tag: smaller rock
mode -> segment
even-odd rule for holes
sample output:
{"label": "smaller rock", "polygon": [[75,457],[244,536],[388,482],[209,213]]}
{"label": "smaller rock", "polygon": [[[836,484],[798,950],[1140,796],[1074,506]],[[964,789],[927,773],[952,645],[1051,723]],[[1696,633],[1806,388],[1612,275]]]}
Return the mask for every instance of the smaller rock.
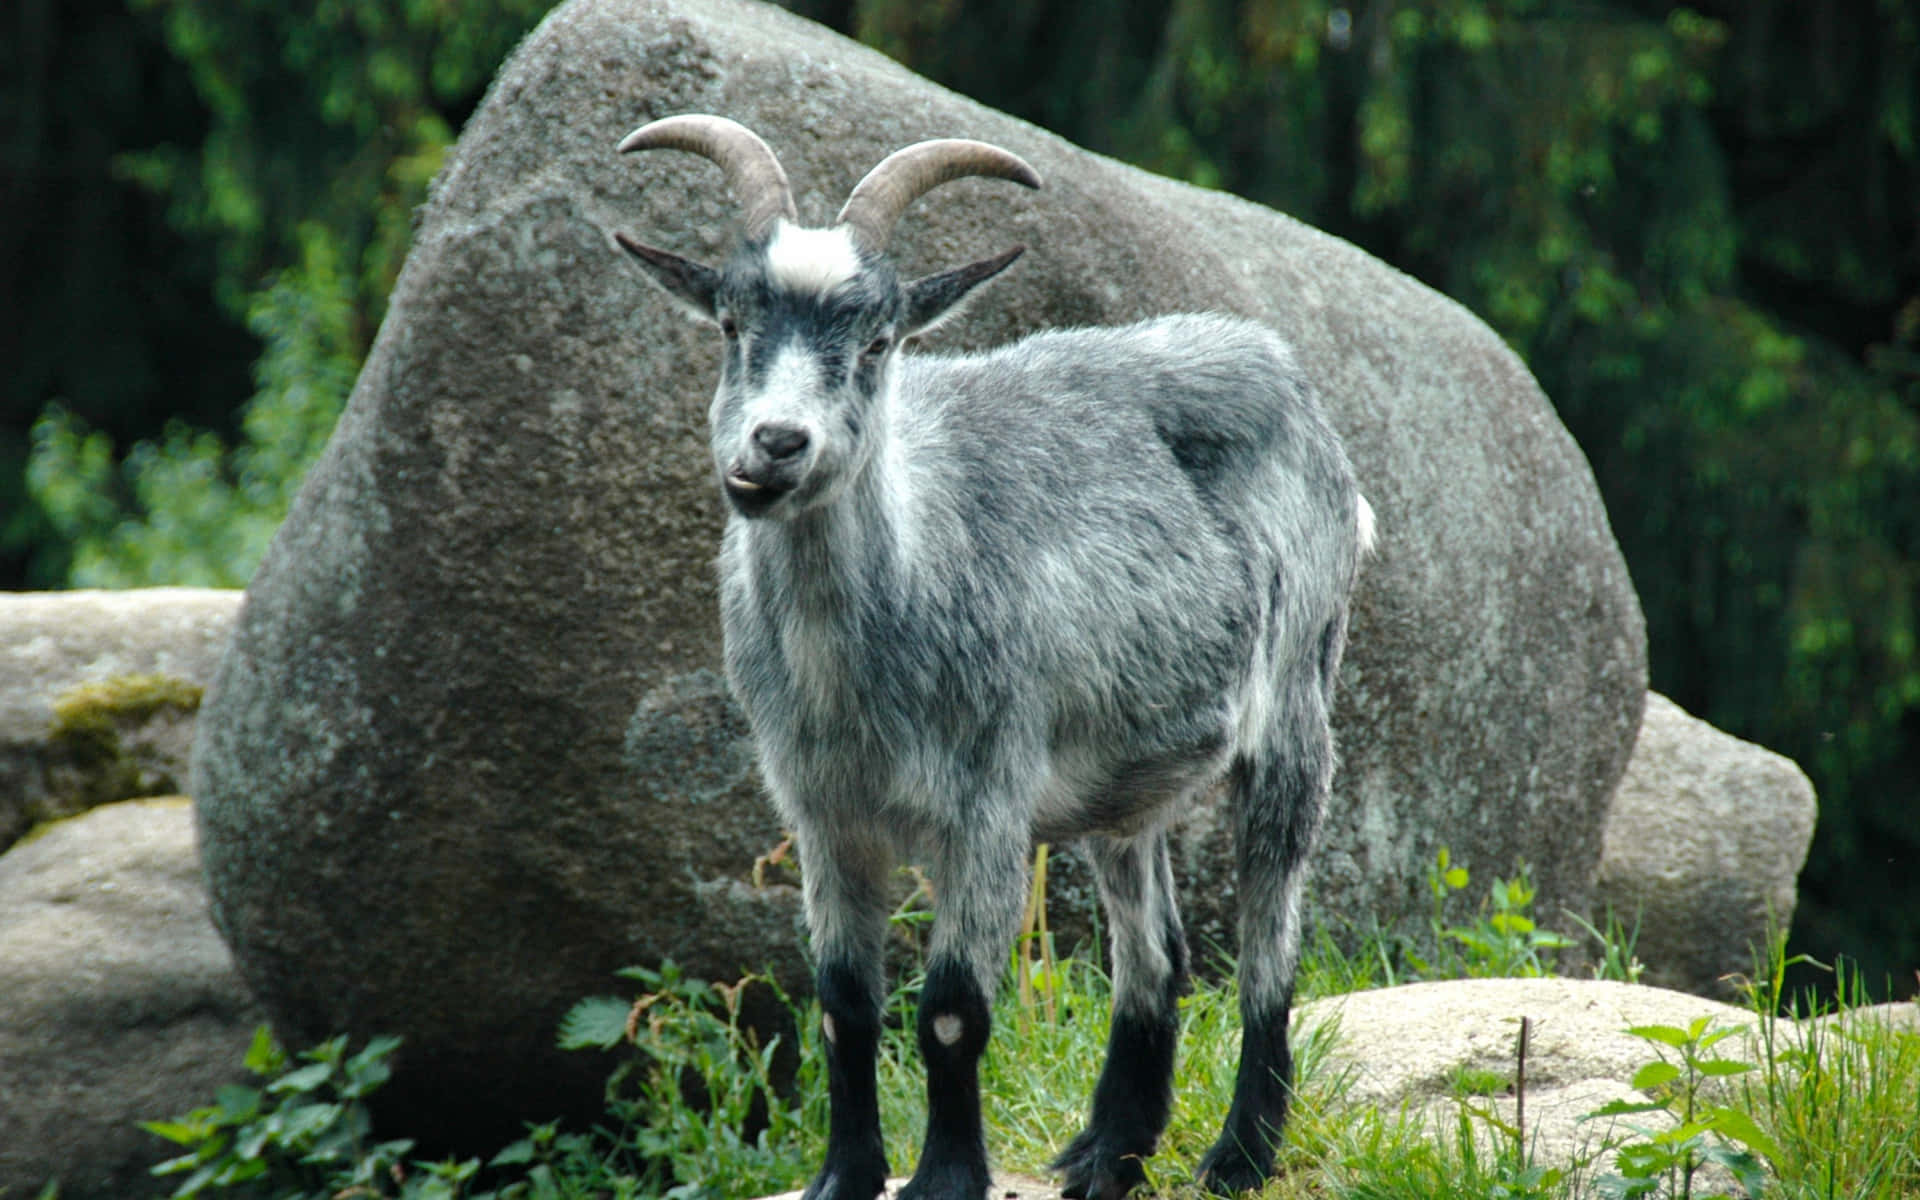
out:
{"label": "smaller rock", "polygon": [[54,824],[0,856],[0,1056],[0,1195],[30,1197],[57,1178],[63,1200],[120,1200],[168,1194],[174,1181],[151,1178],[149,1168],[179,1151],[137,1127],[140,1121],[167,1119],[208,1104],[221,1084],[245,1081],[244,1053],[264,1014],[247,993],[209,919],[195,845],[191,802],[178,798],[112,804]]}
{"label": "smaller rock", "polygon": [[184,785],[201,689],[210,681],[227,644],[241,600],[239,591],[158,587],[119,592],[0,593],[0,851],[38,823],[125,799],[178,792]]}
{"label": "smaller rock", "polygon": [[[1461,1101],[1487,1108],[1508,1125],[1516,1123],[1517,1105],[1513,1087],[1520,1018],[1530,1018],[1525,1135],[1536,1162],[1567,1168],[1587,1162],[1589,1170],[1611,1171],[1612,1161],[1601,1152],[1606,1139],[1630,1137],[1627,1126],[1612,1119],[1580,1120],[1613,1100],[1646,1101],[1627,1083],[1640,1067],[1658,1057],[1652,1045],[1626,1032],[1632,1026],[1663,1025],[1685,1028],[1698,1017],[1709,1017],[1717,1028],[1750,1028],[1755,1018],[1749,1010],[1662,988],[1606,981],[1542,978],[1466,980],[1411,984],[1326,998],[1303,1005],[1296,1018],[1296,1044],[1309,1046],[1320,1029],[1333,1035],[1317,1077],[1341,1081],[1337,1105],[1394,1113],[1403,1110],[1442,1136],[1454,1126]],[[1510,1086],[1491,1095],[1460,1095],[1460,1080],[1477,1075],[1503,1077]],[[1751,1056],[1752,1045],[1742,1036],[1725,1044],[1733,1057]],[[1640,1114],[1630,1119],[1644,1126],[1656,1123],[1660,1114]]]}
{"label": "smaller rock", "polygon": [[1722,999],[1736,998],[1735,979],[1753,972],[1755,947],[1764,948],[1769,930],[1789,927],[1797,900],[1796,885],[1813,833],[1818,808],[1811,783],[1791,760],[1717,730],[1659,694],[1649,694],[1639,739],[1608,815],[1596,888],[1596,911],[1612,910],[1627,925],[1640,921],[1635,953],[1648,967],[1644,982]]}

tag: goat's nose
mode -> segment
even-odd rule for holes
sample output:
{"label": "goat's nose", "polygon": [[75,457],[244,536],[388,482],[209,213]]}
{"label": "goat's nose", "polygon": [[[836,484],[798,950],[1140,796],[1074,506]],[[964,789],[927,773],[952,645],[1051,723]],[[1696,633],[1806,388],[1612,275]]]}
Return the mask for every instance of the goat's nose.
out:
{"label": "goat's nose", "polygon": [[809,434],[804,428],[790,424],[769,422],[755,427],[751,434],[752,443],[774,461],[792,458],[805,451],[809,443]]}

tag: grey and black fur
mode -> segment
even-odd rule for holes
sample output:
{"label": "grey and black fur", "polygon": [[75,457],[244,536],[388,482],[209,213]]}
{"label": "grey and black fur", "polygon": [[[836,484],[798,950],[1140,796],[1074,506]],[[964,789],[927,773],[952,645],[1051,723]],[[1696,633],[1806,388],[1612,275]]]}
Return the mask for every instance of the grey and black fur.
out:
{"label": "grey and black fur", "polygon": [[901,281],[883,253],[888,231],[913,198],[954,177],[987,174],[1038,187],[1033,170],[1010,153],[974,142],[922,142],[875,167],[828,230],[799,227],[784,174],[763,141],[730,120],[689,115],[637,129],[621,149],[681,148],[718,161],[748,210],[745,243],[717,270],[616,235],[672,296],[724,333],[722,372],[709,417],[717,479],[732,508],[719,561],[727,671],[752,726],[766,782],[798,845],[829,1062],[830,1146],[807,1200],[872,1200],[887,1176],[874,1091],[890,875],[902,855],[929,867],[937,905],[916,1029],[928,1072],[929,1126],[907,1199],[980,1200],[990,1183],[979,1112],[976,1066],[988,1039],[990,1003],[1022,915],[1032,842],[1081,839],[1094,866],[1111,931],[1115,996],[1108,1052],[1086,1127],[1057,1158],[1068,1196],[1113,1200],[1136,1186],[1169,1114],[1179,996],[1188,964],[1168,858],[1166,825],[1188,796],[1228,777],[1238,864],[1242,1049],[1233,1108],[1198,1174],[1216,1192],[1252,1189],[1270,1175],[1292,1080],[1287,1028],[1299,933],[1300,887],[1335,769],[1328,717],[1357,574],[1373,525],[1341,445],[1283,342],[1262,326],[1220,315],[1169,316],[1122,328],[1048,331],[995,351],[954,357],[908,356],[899,347],[1016,259],[1019,249],[923,280]]}

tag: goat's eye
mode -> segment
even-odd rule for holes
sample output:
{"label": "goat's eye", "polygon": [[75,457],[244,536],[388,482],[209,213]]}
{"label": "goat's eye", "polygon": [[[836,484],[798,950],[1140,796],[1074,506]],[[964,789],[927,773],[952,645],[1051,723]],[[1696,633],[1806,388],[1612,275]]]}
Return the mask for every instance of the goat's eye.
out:
{"label": "goat's eye", "polygon": [[892,344],[892,338],[886,335],[882,335],[875,338],[867,344],[862,353],[862,358],[870,360],[877,359],[885,354],[890,348]]}
{"label": "goat's eye", "polygon": [[723,336],[729,340],[737,338],[740,332],[738,324],[731,316],[722,316],[719,320],[719,326]]}

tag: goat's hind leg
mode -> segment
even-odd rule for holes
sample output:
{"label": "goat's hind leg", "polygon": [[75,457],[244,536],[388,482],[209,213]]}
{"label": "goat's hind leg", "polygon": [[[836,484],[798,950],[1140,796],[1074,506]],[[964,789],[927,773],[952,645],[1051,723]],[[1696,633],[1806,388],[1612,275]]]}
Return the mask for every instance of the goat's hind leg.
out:
{"label": "goat's hind leg", "polygon": [[1239,882],[1239,1003],[1243,1037],[1233,1100],[1220,1137],[1201,1162],[1198,1178],[1213,1193],[1229,1195],[1258,1188],[1270,1177],[1293,1087],[1293,1066],[1288,1029],[1300,938],[1300,902],[1307,855],[1315,842],[1331,781],[1333,751],[1319,695],[1296,710],[1308,716],[1275,746],[1236,760],[1230,777]]}
{"label": "goat's hind leg", "polygon": [[1111,933],[1114,998],[1106,1061],[1094,1091],[1090,1123],[1051,1164],[1065,1175],[1062,1196],[1082,1200],[1119,1200],[1146,1179],[1142,1163],[1153,1151],[1169,1115],[1178,1025],[1177,1001],[1187,982],[1187,959],[1164,830],[1129,839],[1090,838],[1084,845],[1093,865]]}
{"label": "goat's hind leg", "polygon": [[884,998],[883,957],[887,912],[886,881],[893,860],[884,847],[855,838],[814,836],[803,830],[798,834],[805,901],[816,965],[816,980],[828,1068],[830,1114],[828,1145],[824,1165],[805,1191],[804,1200],[872,1200],[883,1191],[888,1172],[878,1115],[876,1061]]}

